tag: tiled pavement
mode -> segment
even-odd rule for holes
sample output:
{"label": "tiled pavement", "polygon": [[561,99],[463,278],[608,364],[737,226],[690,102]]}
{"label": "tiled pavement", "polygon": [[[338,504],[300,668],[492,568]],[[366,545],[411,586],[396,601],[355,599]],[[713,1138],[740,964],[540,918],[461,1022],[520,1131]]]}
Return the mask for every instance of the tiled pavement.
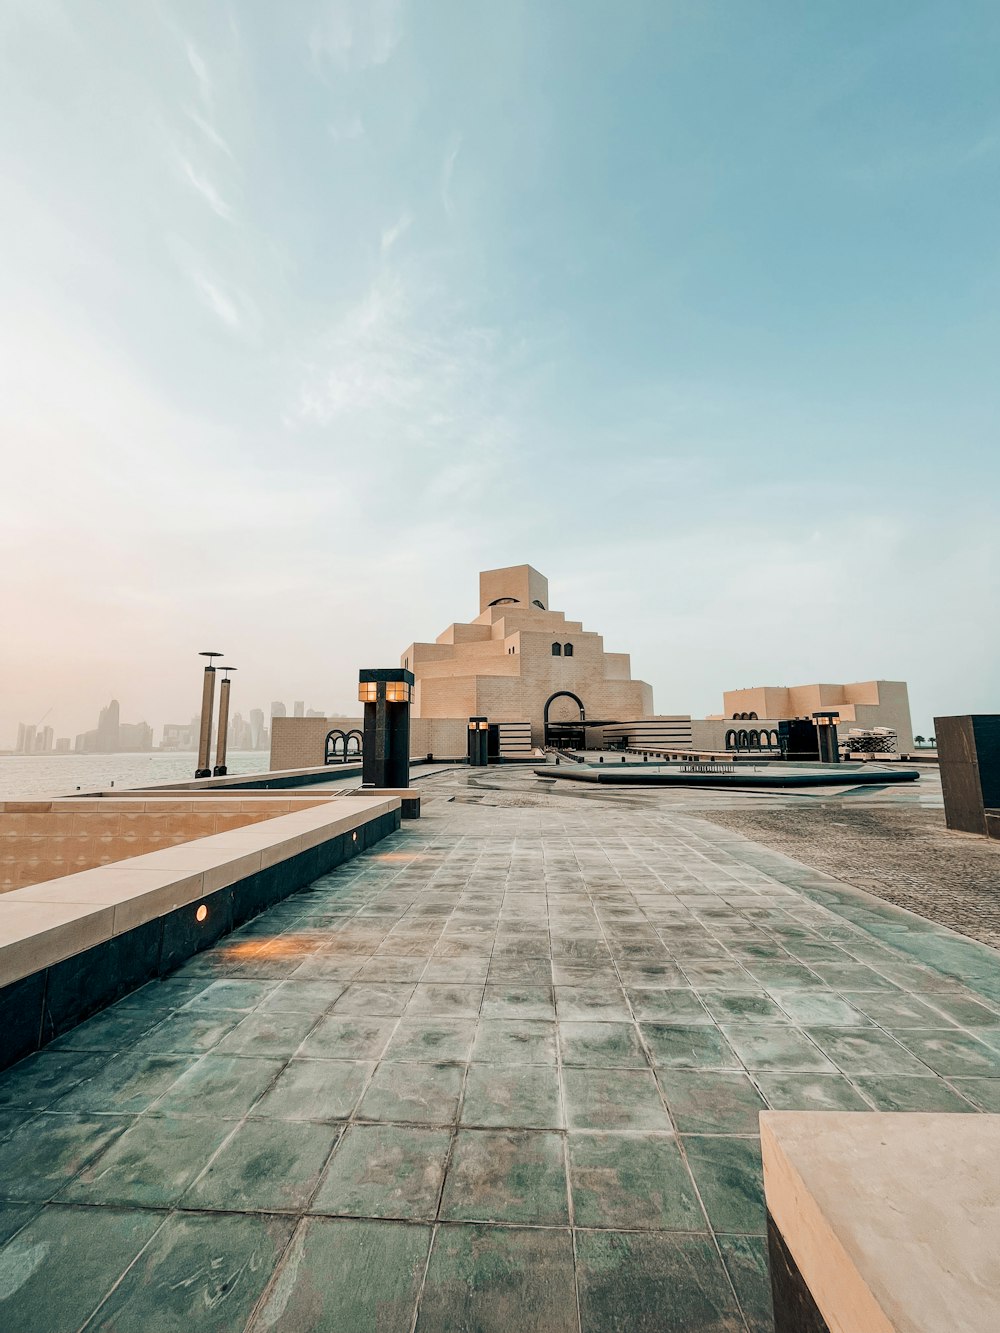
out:
{"label": "tiled pavement", "polygon": [[[452,804],[428,801],[423,819],[253,923],[164,982],[146,987],[0,1078],[0,1328],[22,1332],[218,1330],[473,1331],[756,1333],[770,1328],[757,1129],[760,1108],[1000,1111],[1000,957],[877,904],[678,810],[555,800],[547,811]],[[914,958],[919,955],[975,976],[967,986]]]}

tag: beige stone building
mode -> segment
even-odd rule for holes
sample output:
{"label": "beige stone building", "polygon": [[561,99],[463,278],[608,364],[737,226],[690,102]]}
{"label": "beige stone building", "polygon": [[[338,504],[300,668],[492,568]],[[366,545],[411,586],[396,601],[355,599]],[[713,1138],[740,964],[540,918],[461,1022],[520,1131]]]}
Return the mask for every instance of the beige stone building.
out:
{"label": "beige stone building", "polygon": [[735,728],[772,732],[780,721],[803,717],[822,711],[839,713],[837,724],[840,740],[846,742],[852,729],[869,730],[886,727],[896,732],[899,752],[906,753],[913,749],[913,737],[907,686],[904,681],[873,680],[846,684],[819,683],[796,686],[762,686],[724,692],[722,714],[692,721],[692,743],[696,749],[727,749],[726,737]]}

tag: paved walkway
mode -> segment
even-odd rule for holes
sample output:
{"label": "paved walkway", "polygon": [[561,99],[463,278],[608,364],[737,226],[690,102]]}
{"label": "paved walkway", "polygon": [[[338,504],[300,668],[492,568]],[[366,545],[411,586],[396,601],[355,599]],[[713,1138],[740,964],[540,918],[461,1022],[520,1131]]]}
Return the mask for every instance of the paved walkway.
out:
{"label": "paved walkway", "polygon": [[0,1327],[21,1333],[317,1330],[440,1333],[458,1331],[761,1333],[770,1328],[757,1133],[760,1108],[1000,1110],[1000,956],[858,894],[676,808],[553,799],[542,809],[460,804],[467,776],[429,780],[424,818],[259,919],[171,977],[128,998],[0,1078]]}

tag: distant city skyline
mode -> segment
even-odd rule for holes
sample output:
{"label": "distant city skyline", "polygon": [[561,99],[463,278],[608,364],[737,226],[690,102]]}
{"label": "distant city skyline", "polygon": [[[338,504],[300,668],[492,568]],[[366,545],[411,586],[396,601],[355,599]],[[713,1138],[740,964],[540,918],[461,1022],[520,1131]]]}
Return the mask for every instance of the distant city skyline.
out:
{"label": "distant city skyline", "polygon": [[0,639],[0,740],[12,748],[20,721],[75,737],[114,696],[126,717],[183,724],[198,707],[198,650],[222,645],[239,671],[232,707],[319,698],[335,713],[353,712],[358,667],[395,664],[402,647],[475,605],[474,571],[525,561],[548,571],[557,605],[573,606],[653,687],[656,709],[705,715],[727,688],[811,680],[907,679],[916,729],[929,735],[935,715],[995,710],[1000,590],[997,238],[1000,234],[1000,8],[990,3],[670,5],[657,0],[415,4],[412,0],[303,0],[293,5],[14,0],[0,11],[0,433],[5,451],[0,513],[4,632]]}

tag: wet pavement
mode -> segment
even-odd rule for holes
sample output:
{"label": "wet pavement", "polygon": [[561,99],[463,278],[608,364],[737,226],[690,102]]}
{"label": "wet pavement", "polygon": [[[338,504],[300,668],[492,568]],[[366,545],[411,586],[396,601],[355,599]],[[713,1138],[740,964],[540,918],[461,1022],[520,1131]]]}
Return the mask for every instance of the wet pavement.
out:
{"label": "wet pavement", "polygon": [[423,818],[256,920],[167,979],[130,996],[0,1077],[0,1326],[23,1333],[79,1330],[427,1331],[500,1330],[762,1333],[770,1327],[757,1121],[761,1108],[1000,1111],[1000,956],[700,819],[677,800],[546,796],[525,773],[481,785],[464,772],[426,779]]}

